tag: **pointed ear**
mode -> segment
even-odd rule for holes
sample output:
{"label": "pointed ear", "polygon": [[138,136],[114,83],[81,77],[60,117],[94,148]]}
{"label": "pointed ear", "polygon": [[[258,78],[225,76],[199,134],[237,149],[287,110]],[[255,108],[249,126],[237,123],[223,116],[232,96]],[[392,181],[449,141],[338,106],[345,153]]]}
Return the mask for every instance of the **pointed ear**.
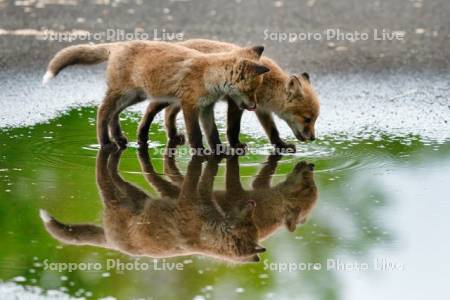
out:
{"label": "pointed ear", "polygon": [[265,249],[264,247],[260,245],[256,245],[254,248],[254,252],[257,253],[262,253],[266,251],[266,247]]}
{"label": "pointed ear", "polygon": [[298,77],[294,75],[291,75],[286,86],[286,90],[288,101],[292,101],[295,98],[300,98],[297,96],[301,96],[302,94],[302,86],[300,81]]}
{"label": "pointed ear", "polygon": [[306,72],[305,72],[301,74],[302,78],[303,78],[309,82],[310,82],[310,77],[308,73]]}
{"label": "pointed ear", "polygon": [[259,58],[260,58],[264,50],[264,46],[261,45],[257,46],[251,47],[251,49],[258,57]]}
{"label": "pointed ear", "polygon": [[254,62],[250,60],[245,59],[240,62],[241,66],[241,73],[240,77],[242,81],[243,80],[247,78],[252,78],[261,75],[270,71],[270,69],[266,67],[265,66]]}
{"label": "pointed ear", "polygon": [[255,46],[251,47],[248,47],[239,49],[238,52],[243,57],[257,61],[258,60],[259,60],[264,50],[264,46]]}
{"label": "pointed ear", "polygon": [[261,75],[270,71],[270,69],[263,65],[255,64],[251,67],[253,67],[256,74],[257,75]]}
{"label": "pointed ear", "polygon": [[260,261],[260,257],[256,254],[251,256],[241,258],[240,261],[243,262],[258,262]]}
{"label": "pointed ear", "polygon": [[241,211],[241,214],[240,214],[242,218],[251,217],[253,214],[255,210],[256,206],[256,202],[253,200],[249,200]]}

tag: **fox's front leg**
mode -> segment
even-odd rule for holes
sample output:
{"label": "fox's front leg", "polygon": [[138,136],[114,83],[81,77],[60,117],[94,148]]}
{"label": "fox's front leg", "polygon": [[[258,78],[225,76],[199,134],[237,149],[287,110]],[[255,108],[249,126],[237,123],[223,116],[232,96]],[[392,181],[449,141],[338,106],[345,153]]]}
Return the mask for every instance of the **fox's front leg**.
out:
{"label": "fox's front leg", "polygon": [[200,118],[204,132],[207,138],[210,147],[213,152],[219,151],[219,146],[221,143],[217,127],[215,122],[214,115],[214,105],[208,105],[210,106],[200,108]]}
{"label": "fox's front leg", "polygon": [[240,130],[240,126],[243,113],[243,110],[238,107],[232,99],[228,98],[227,123],[227,135],[229,143],[232,148],[239,149],[244,149],[248,146],[244,143],[241,143],[239,138]]}
{"label": "fox's front leg", "polygon": [[259,120],[269,138],[270,141],[275,147],[277,149],[288,152],[295,152],[296,148],[294,144],[288,144],[286,143],[280,138],[279,133],[276,127],[276,125],[271,114],[263,111],[258,111],[257,109],[256,113]]}
{"label": "fox's front leg", "polygon": [[203,146],[201,129],[199,123],[199,112],[197,107],[194,101],[189,102],[189,101],[183,101],[181,105],[183,112],[185,123],[186,128],[190,146],[198,152],[197,154],[201,154],[204,148]]}

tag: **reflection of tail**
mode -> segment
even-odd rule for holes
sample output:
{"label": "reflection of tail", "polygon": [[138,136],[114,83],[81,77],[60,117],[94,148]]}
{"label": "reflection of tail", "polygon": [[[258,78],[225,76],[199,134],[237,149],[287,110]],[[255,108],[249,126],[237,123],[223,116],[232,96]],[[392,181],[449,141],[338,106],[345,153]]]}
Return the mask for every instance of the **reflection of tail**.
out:
{"label": "reflection of tail", "polygon": [[104,246],[106,242],[105,236],[103,228],[95,225],[87,224],[72,225],[68,225],[61,223],[48,214],[49,213],[42,209],[40,211],[40,216],[43,221],[46,228],[49,233],[56,239],[60,241],[68,244],[87,245]]}
{"label": "reflection of tail", "polygon": [[51,79],[58,74],[61,70],[70,65],[79,64],[97,64],[108,60],[109,55],[110,51],[110,46],[103,44],[97,45],[76,45],[67,47],[59,51],[52,59],[49,63],[46,73],[43,78],[43,86]]}

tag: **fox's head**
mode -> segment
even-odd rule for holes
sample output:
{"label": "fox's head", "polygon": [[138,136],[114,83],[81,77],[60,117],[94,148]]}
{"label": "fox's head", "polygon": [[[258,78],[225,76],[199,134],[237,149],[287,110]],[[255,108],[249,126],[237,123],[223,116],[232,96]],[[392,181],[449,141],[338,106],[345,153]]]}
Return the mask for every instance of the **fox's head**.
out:
{"label": "fox's head", "polygon": [[307,218],[313,209],[317,200],[318,196],[317,188],[314,179],[314,164],[304,162],[300,162],[296,166],[293,171],[288,177],[285,184],[284,189],[288,194],[287,197],[288,200],[285,204],[285,217],[284,222],[289,231],[295,231],[297,224],[303,224],[306,222]]}
{"label": "fox's head", "polygon": [[285,100],[283,110],[279,114],[280,117],[285,120],[298,140],[302,141],[315,140],[315,123],[319,115],[320,107],[318,98],[311,84],[309,75],[308,73],[304,73],[298,76],[296,75],[291,75],[285,87],[284,96]]}
{"label": "fox's head", "polygon": [[258,244],[258,231],[253,219],[253,215],[255,211],[256,204],[254,200],[245,201],[243,205],[234,207],[231,211],[227,212],[225,217],[225,221],[222,227],[223,234],[222,239],[223,244],[220,251],[222,256],[229,260],[237,262],[258,262],[260,259],[258,255],[260,253],[265,252],[265,248]]}
{"label": "fox's head", "polygon": [[241,109],[255,110],[257,105],[256,90],[261,84],[263,79],[262,75],[270,71],[270,69],[258,62],[264,50],[264,46],[254,46],[256,47],[243,48],[232,51],[230,55],[234,56],[231,68],[228,70],[229,74],[229,85],[227,93],[233,100]]}

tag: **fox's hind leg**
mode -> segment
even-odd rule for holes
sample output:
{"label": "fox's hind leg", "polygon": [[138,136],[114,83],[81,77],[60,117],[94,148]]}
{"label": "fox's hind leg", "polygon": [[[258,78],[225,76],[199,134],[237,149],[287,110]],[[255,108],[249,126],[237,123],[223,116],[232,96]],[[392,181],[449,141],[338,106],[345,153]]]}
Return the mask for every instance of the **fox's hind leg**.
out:
{"label": "fox's hind leg", "polygon": [[110,135],[114,140],[118,146],[122,148],[125,147],[128,142],[128,141],[121,128],[120,123],[119,115],[120,114],[116,113],[111,120],[109,125]]}
{"label": "fox's hind leg", "polygon": [[119,114],[126,108],[132,105],[145,100],[146,98],[144,91],[134,90],[129,90],[121,94],[120,98],[116,103],[115,108],[113,112],[113,115],[110,121],[109,126],[111,136],[119,147],[125,148],[128,141],[126,137],[123,133],[120,126]]}
{"label": "fox's hind leg", "polygon": [[117,108],[117,104],[120,98],[120,93],[114,91],[108,90],[104,99],[102,103],[99,107],[97,113],[97,138],[99,143],[102,148],[107,148],[113,145],[111,141],[108,132],[108,126],[113,117],[115,112]]}

